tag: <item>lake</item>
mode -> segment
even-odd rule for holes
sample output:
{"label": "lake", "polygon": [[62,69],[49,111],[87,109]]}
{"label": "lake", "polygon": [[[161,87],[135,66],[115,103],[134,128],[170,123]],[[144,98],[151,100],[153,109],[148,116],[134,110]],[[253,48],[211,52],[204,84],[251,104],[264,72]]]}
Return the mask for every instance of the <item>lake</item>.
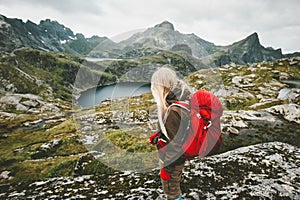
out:
{"label": "lake", "polygon": [[150,92],[150,83],[128,82],[123,82],[125,83],[121,83],[113,84],[101,87],[90,89],[81,93],[81,95],[78,100],[78,104],[82,107],[87,107],[99,104],[102,101],[109,98],[111,99],[115,99],[125,97],[129,97],[141,95],[141,94]]}
{"label": "lake", "polygon": [[110,60],[112,61],[117,60],[121,60],[123,59],[113,58],[101,58],[89,57],[85,57],[86,60],[92,62],[96,62]]}
{"label": "lake", "polygon": [[300,80],[283,80],[285,81],[281,81],[287,84],[291,87],[298,88],[300,88]]}

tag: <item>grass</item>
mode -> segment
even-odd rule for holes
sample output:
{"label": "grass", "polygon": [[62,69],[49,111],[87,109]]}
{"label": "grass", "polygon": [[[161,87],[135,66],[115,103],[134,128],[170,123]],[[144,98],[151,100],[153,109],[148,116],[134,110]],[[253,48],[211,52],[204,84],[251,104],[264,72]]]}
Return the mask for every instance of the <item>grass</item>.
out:
{"label": "grass", "polygon": [[[81,127],[73,118],[73,116],[67,117],[63,115],[58,115],[56,122],[47,123],[42,126],[26,130],[20,128],[24,123],[34,121],[39,119],[38,115],[32,114],[19,115],[18,118],[6,119],[1,119],[1,128],[6,129],[9,124],[11,131],[3,135],[0,139],[0,171],[9,171],[13,179],[11,180],[2,180],[2,182],[28,182],[41,179],[59,176],[71,176],[83,174],[112,173],[115,171],[106,164],[112,162],[120,164],[112,160],[117,158],[125,160],[122,166],[113,166],[116,167],[132,167],[132,163],[141,168],[156,166],[157,160],[152,157],[143,157],[145,153],[151,152],[156,153],[156,148],[148,144],[148,136],[151,132],[144,132],[147,128],[143,124],[147,123],[144,118],[148,118],[149,111],[144,113],[144,111],[156,104],[152,101],[153,96],[149,93],[143,95],[125,100],[128,105],[128,111],[136,113],[132,117],[133,121],[141,123],[136,129],[129,128],[129,129],[109,130],[105,133],[105,137],[98,143],[102,149],[104,143],[108,141],[116,147],[124,150],[125,154],[116,152],[111,149],[111,153],[115,156],[113,159],[103,160],[96,159],[92,156],[87,156],[88,148],[80,142]],[[97,106],[81,109],[78,115],[83,115],[96,113],[96,118],[111,117],[111,104],[105,104]],[[46,151],[40,148],[44,144],[52,141],[59,138],[60,142],[57,145]],[[85,158],[87,158],[83,168],[79,170],[75,166]],[[93,131],[101,131],[101,126],[94,124]],[[56,116],[56,113],[47,113],[51,120],[51,115]],[[123,100],[115,105],[125,105]],[[130,163],[126,164],[129,159]]]}
{"label": "grass", "polygon": [[[99,140],[90,150],[96,150],[100,152],[105,149],[106,156],[99,160],[88,154],[87,147],[80,142],[81,127],[73,118],[64,116],[63,121],[52,122],[36,128],[25,130],[20,128],[25,122],[32,122],[39,119],[39,115],[26,113],[8,109],[6,111],[18,114],[18,117],[10,119],[0,119],[0,130],[4,132],[0,134],[0,172],[7,170],[11,172],[13,182],[22,182],[60,176],[71,176],[83,174],[113,173],[113,169],[105,164],[111,164],[117,168],[150,168],[157,165],[157,160],[150,156],[144,156],[150,153],[156,153],[156,148],[148,144],[148,137],[151,133],[148,126],[149,119],[155,111],[156,105],[150,92],[141,96],[118,101],[113,106],[111,101],[105,101],[105,104],[79,110],[78,115],[96,114],[92,120],[105,119],[110,122],[104,125],[92,124],[92,131],[101,133]],[[81,61],[80,58],[60,53],[48,53],[32,50],[16,53],[16,58],[5,59],[0,63],[2,72],[8,75],[8,79],[14,81],[18,90],[47,97],[47,84],[52,87],[55,98],[68,100],[72,92],[68,84],[72,82]],[[274,127],[264,124],[256,125],[245,134],[245,130],[239,130],[243,133],[239,136],[225,135],[222,151],[227,151],[241,146],[274,140],[281,141],[297,145],[295,139],[299,133],[299,125],[287,122],[286,125]],[[185,79],[197,89],[203,88],[209,90],[223,86],[232,87],[232,78],[237,75],[242,76],[253,73],[248,70],[249,66],[239,66],[228,71],[206,69],[192,74]],[[164,52],[158,55],[151,55],[131,61],[118,61],[110,63],[112,72],[124,66],[122,73],[141,64],[151,63],[158,63],[165,64],[170,61],[180,72],[185,73],[190,66],[185,60],[175,54]],[[260,93],[258,87],[275,79],[272,70],[288,73],[293,78],[300,78],[299,66],[290,66],[284,60],[282,66],[276,61],[272,68],[269,63],[261,64],[268,69],[259,69],[254,73],[259,77],[253,80],[254,86],[243,89],[254,94]],[[258,102],[258,98],[247,98],[225,97],[232,102],[226,109],[239,110],[246,110],[252,105]],[[16,59],[23,71],[34,77],[44,80],[46,84],[38,88],[35,81],[29,81],[23,76],[13,77],[17,70],[8,64],[9,63],[16,67]],[[112,119],[114,109],[124,110],[130,114],[125,128],[119,127]],[[54,140],[59,139],[60,143],[49,151],[41,152],[41,146]],[[104,81],[114,81],[116,77],[108,72],[103,73]],[[263,105],[260,109],[284,103],[281,101]],[[86,162],[83,169],[76,169],[77,162]],[[102,73],[94,68],[92,73],[97,77]],[[82,75],[83,81],[89,73],[85,70],[86,74]],[[57,101],[57,105],[63,105],[65,101]],[[50,116],[55,113],[41,113]],[[5,87],[4,82],[0,82],[0,86]],[[203,81],[200,85],[198,81]]]}
{"label": "grass", "polygon": [[13,164],[10,167],[11,175],[15,178],[13,178],[12,182],[30,182],[33,180],[39,180],[47,178],[65,176],[70,176],[74,175],[74,171],[75,165],[79,156],[75,156],[73,157],[59,157],[50,159],[40,160],[31,160],[23,162],[17,162]]}
{"label": "grass", "polygon": [[125,150],[130,152],[143,153],[148,152],[155,151],[155,148],[153,146],[149,145],[148,138],[144,137],[140,138],[132,135],[135,134],[130,132],[132,131],[134,132],[134,130],[132,130],[125,132],[121,130],[110,130],[105,133],[105,137],[112,143],[118,147]]}
{"label": "grass", "polygon": [[[74,170],[74,163],[76,163],[81,154],[87,152],[86,147],[79,142],[79,135],[77,134],[74,121],[70,118],[62,122],[58,123],[47,124],[46,126],[27,130],[16,128],[24,122],[28,120],[30,115],[25,115],[24,118],[20,118],[15,121],[9,120],[5,123],[12,124],[15,129],[5,135],[5,137],[0,139],[0,149],[1,153],[0,158],[0,171],[8,170],[14,178],[10,181],[27,181],[57,176],[71,175]],[[40,150],[41,145],[52,141],[54,139],[60,139],[61,143],[56,147],[49,151],[43,152]]]}

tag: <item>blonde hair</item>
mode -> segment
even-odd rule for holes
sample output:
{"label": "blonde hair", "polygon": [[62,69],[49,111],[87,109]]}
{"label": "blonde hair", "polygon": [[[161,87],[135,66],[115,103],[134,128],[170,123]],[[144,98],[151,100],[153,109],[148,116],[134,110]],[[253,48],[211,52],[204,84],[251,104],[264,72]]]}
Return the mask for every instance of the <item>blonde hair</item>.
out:
{"label": "blonde hair", "polygon": [[167,95],[168,96],[169,92],[176,88],[175,87],[179,85],[181,92],[181,93],[179,97],[180,100],[183,95],[185,90],[187,89],[191,91],[189,87],[181,80],[178,78],[175,71],[171,69],[167,66],[163,66],[155,71],[152,76],[151,81],[151,90],[154,98],[157,104],[158,114],[158,119],[161,130],[165,136],[169,139],[168,134],[164,125],[164,120],[165,122],[166,115],[168,108],[168,104],[166,100]]}

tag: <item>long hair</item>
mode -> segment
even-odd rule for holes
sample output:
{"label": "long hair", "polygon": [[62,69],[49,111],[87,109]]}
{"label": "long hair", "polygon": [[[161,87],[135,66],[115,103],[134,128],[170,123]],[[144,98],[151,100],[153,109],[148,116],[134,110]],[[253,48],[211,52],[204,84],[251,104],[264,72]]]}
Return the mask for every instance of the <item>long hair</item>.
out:
{"label": "long hair", "polygon": [[161,130],[165,136],[169,139],[170,139],[166,130],[164,123],[166,116],[166,115],[168,108],[168,104],[166,100],[167,97],[169,93],[177,87],[181,90],[181,93],[178,98],[180,100],[183,95],[185,90],[187,90],[191,91],[191,90],[187,85],[187,84],[178,78],[175,71],[166,66],[163,66],[155,71],[152,76],[151,81],[151,90],[154,98],[157,104],[158,114],[158,119]]}

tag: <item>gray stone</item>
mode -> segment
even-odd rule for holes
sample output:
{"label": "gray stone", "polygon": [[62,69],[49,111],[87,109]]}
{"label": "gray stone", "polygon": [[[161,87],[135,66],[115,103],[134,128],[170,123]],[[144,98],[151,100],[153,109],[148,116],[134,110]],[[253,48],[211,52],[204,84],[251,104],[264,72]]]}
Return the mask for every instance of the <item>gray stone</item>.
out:
{"label": "gray stone", "polygon": [[239,134],[239,130],[237,130],[237,129],[233,127],[229,127],[228,131],[232,134],[238,135]]}
{"label": "gray stone", "polygon": [[21,103],[24,105],[30,107],[35,107],[39,105],[39,102],[32,100],[28,100]]}
{"label": "gray stone", "polygon": [[54,148],[55,148],[62,143],[62,140],[60,139],[53,139],[53,140],[47,143],[42,144],[40,147],[40,149],[44,151],[48,151]]}
{"label": "gray stone", "polygon": [[285,104],[283,105],[279,105],[275,106],[265,109],[267,111],[274,114],[278,114],[282,115],[285,119],[289,121],[293,121],[299,124],[300,124],[300,106],[296,104]]}
{"label": "gray stone", "polygon": [[29,110],[27,109],[29,108],[24,105],[22,104],[17,104],[16,106],[16,110],[23,111]]}

